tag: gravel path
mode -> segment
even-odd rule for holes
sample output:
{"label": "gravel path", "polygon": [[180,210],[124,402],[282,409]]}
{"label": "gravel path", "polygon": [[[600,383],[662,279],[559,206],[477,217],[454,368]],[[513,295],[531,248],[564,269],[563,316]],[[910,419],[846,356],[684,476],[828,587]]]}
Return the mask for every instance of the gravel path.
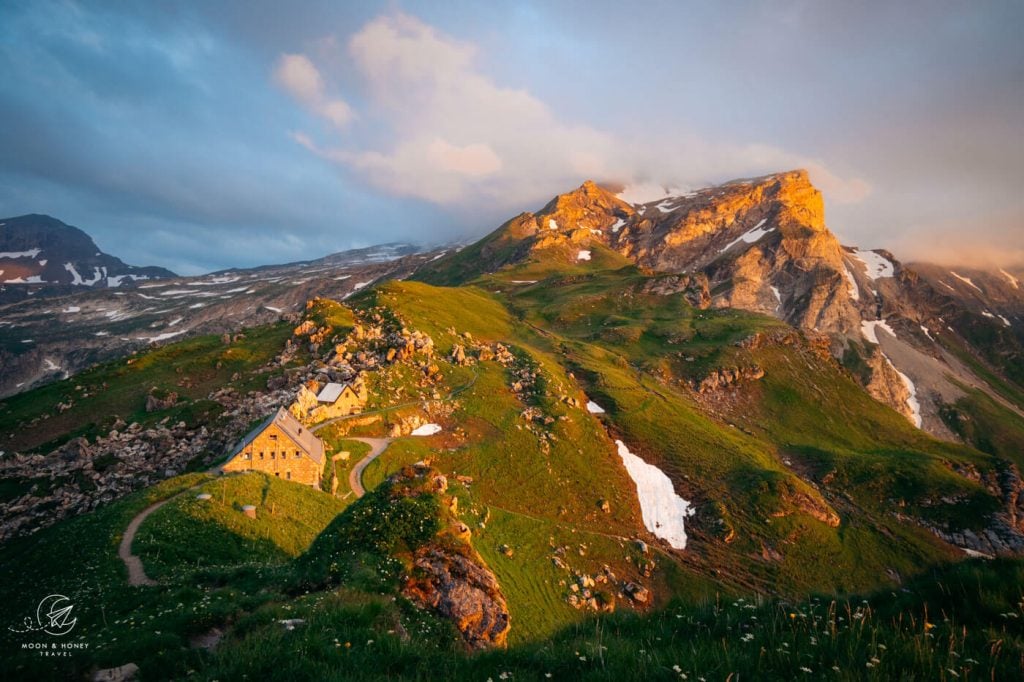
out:
{"label": "gravel path", "polygon": [[118,551],[119,556],[126,566],[128,573],[128,581],[130,586],[139,586],[156,585],[157,583],[146,575],[140,558],[130,552],[136,533],[144,520],[152,513],[176,497],[176,495],[172,497],[153,504],[146,508],[133,518],[127,527],[121,541]]}
{"label": "gravel path", "polygon": [[349,475],[349,482],[350,486],[357,498],[366,494],[361,482],[362,473],[369,464],[386,450],[392,439],[388,438],[349,438],[349,440],[353,440],[365,443],[371,446],[370,452],[354,466]]}

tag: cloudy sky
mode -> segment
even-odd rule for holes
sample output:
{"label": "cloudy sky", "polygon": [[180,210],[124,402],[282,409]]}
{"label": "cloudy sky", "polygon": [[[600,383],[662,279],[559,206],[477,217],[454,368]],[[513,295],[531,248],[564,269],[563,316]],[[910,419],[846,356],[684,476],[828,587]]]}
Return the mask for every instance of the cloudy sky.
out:
{"label": "cloudy sky", "polygon": [[514,213],[535,208],[584,180],[691,187],[803,166],[826,194],[829,226],[847,243],[890,248],[900,257],[1024,264],[1024,2],[865,2],[798,0],[732,2],[278,2],[62,2],[6,0],[0,4],[0,216],[45,212],[84,229],[106,250],[134,263],[163,265],[184,273],[316,257],[337,250],[397,240],[431,244],[485,233]]}

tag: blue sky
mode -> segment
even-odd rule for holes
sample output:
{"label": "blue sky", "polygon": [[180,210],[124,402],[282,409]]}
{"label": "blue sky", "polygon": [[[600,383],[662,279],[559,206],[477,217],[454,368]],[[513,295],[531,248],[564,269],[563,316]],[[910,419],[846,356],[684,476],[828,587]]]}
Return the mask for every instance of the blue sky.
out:
{"label": "blue sky", "polygon": [[534,208],[585,180],[688,187],[803,166],[826,194],[828,223],[846,243],[889,248],[901,258],[1024,264],[1024,45],[1024,4],[1017,2],[570,2],[235,2],[59,2],[8,0],[0,6],[0,216],[46,212],[89,231],[103,248],[134,263],[163,265],[184,273],[317,257],[333,251],[394,240],[436,243],[485,233],[514,213]]}

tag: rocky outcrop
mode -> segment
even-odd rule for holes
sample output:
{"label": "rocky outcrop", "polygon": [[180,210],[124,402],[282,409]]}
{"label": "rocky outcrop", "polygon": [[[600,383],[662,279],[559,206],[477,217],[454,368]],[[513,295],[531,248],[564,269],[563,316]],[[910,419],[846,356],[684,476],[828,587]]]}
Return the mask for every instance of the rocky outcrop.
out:
{"label": "rocky outcrop", "polygon": [[146,396],[146,412],[150,413],[171,408],[177,404],[179,396],[176,392],[164,392],[153,390]]}
{"label": "rocky outcrop", "polygon": [[682,294],[684,298],[691,306],[701,309],[707,309],[711,304],[711,298],[708,277],[702,273],[694,275],[671,275],[647,280],[639,289],[640,293],[649,295],[666,296],[677,294]]}
{"label": "rocky outcrop", "polygon": [[908,404],[910,393],[906,385],[894,367],[877,346],[869,347],[869,353],[865,360],[869,370],[868,379],[865,384],[865,388],[872,397],[896,410],[908,418],[912,418],[912,412]]}
{"label": "rocky outcrop", "polygon": [[414,558],[412,575],[402,591],[405,596],[436,611],[444,617],[452,621],[470,647],[476,649],[505,646],[510,624],[508,606],[495,576],[475,553],[464,549],[460,552],[434,543],[418,550]]}
{"label": "rocky outcrop", "polygon": [[703,378],[693,382],[693,389],[703,394],[725,389],[740,383],[758,380],[764,377],[764,370],[756,365],[746,367],[734,367],[717,369],[713,370]]}
{"label": "rocky outcrop", "polygon": [[414,548],[411,567],[401,589],[403,595],[414,602],[432,610],[452,622],[470,648],[479,649],[505,646],[510,626],[509,610],[497,578],[471,544],[471,530],[458,517],[458,502],[455,496],[446,497],[449,484],[448,478],[423,461],[402,469],[387,480],[383,489],[390,500],[436,496],[443,502],[437,506],[438,532]]}

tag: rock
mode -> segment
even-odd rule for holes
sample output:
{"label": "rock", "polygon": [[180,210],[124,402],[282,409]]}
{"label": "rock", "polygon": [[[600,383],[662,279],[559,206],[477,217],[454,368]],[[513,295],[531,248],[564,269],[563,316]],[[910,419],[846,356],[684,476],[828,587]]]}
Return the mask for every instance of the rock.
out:
{"label": "rock", "polygon": [[177,404],[179,395],[175,392],[171,392],[167,393],[161,397],[160,392],[152,391],[147,396],[145,410],[149,413],[170,408]]}
{"label": "rock", "polygon": [[92,678],[93,682],[126,682],[136,679],[139,668],[135,663],[128,663],[117,667],[99,670],[96,671]]}
{"label": "rock", "polygon": [[513,557],[514,551],[508,544],[503,544],[499,546],[498,551],[502,554],[507,557]]}
{"label": "rock", "polygon": [[694,388],[700,393],[707,393],[723,389],[745,381],[753,381],[764,377],[764,371],[758,365],[742,368],[734,367],[714,370],[698,382],[694,382]]}
{"label": "rock", "polygon": [[464,346],[460,344],[456,344],[453,348],[451,356],[451,359],[454,364],[461,365],[465,365],[467,361]]}
{"label": "rock", "polygon": [[611,513],[611,507],[609,501],[606,499],[602,499],[598,501],[598,506],[603,512],[607,513]]}
{"label": "rock", "polygon": [[639,604],[647,604],[650,599],[650,593],[648,589],[634,582],[628,582],[624,589],[625,593],[635,602]]}
{"label": "rock", "polygon": [[406,596],[433,609],[453,622],[470,648],[479,649],[505,645],[510,625],[508,607],[496,578],[491,571],[470,557],[446,548],[429,545],[416,552],[414,562],[415,572],[402,590]]}

